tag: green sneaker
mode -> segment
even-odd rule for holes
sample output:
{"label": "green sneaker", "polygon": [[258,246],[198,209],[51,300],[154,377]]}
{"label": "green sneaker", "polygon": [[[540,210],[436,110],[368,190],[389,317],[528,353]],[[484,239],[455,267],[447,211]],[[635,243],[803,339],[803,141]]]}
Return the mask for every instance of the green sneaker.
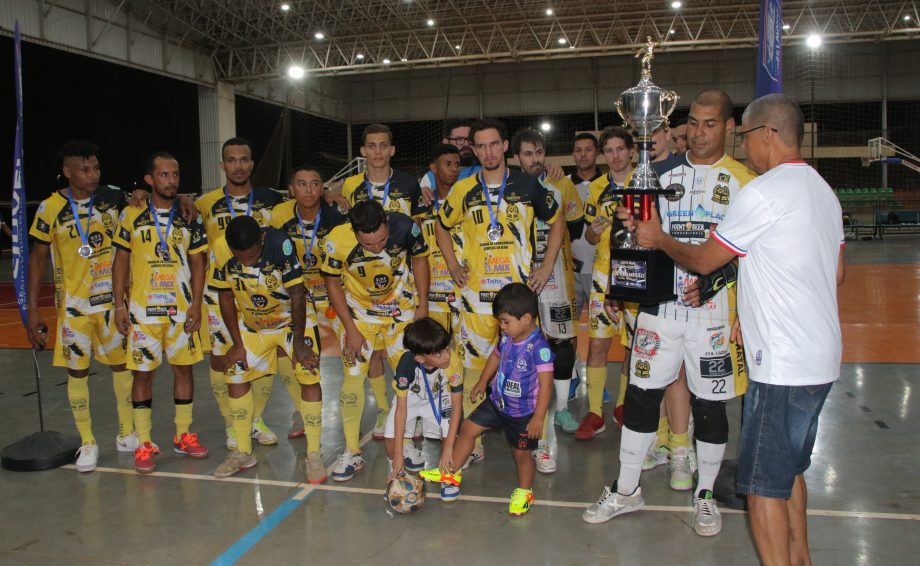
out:
{"label": "green sneaker", "polygon": [[517,488],[512,494],[509,507],[509,514],[516,516],[521,516],[527,513],[534,501],[534,498],[532,490],[528,489]]}
{"label": "green sneaker", "polygon": [[437,467],[433,469],[423,470],[418,475],[424,480],[436,483],[445,483],[459,487],[462,480],[462,472],[449,473],[440,471]]}
{"label": "green sneaker", "polygon": [[271,432],[260,416],[260,418],[254,420],[252,424],[251,435],[260,445],[274,445],[278,443],[278,437],[272,430]]}
{"label": "green sneaker", "polygon": [[572,434],[578,429],[579,424],[568,410],[561,411],[556,411],[554,418],[554,425],[560,427],[564,433]]}

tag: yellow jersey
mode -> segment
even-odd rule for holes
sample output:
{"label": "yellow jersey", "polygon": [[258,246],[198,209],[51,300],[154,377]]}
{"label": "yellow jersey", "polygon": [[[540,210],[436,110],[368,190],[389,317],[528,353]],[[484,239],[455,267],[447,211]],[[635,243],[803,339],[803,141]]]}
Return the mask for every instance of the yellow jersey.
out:
{"label": "yellow jersey", "polygon": [[[444,257],[438,245],[436,237],[436,227],[440,206],[439,202],[423,213],[419,218],[424,239],[430,251],[429,261],[430,275],[430,281],[428,297],[429,301],[429,312],[459,313],[459,298],[455,292],[455,287]],[[463,247],[462,226],[457,224],[450,232],[454,253],[457,258],[461,257]]]}
{"label": "yellow jersey", "polygon": [[428,208],[423,204],[421,190],[418,180],[412,176],[401,171],[391,170],[391,176],[385,184],[373,184],[368,181],[366,173],[356,174],[345,179],[342,189],[342,194],[349,202],[353,204],[373,198],[382,204],[385,210],[393,212],[398,212],[414,218]]}

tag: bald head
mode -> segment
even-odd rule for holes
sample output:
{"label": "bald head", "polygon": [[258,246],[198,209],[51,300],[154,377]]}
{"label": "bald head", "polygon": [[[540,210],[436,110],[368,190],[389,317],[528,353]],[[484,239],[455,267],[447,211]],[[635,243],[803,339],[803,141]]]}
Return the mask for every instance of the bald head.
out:
{"label": "bald head", "polygon": [[745,129],[759,125],[767,124],[777,130],[777,134],[784,144],[790,147],[800,148],[804,137],[804,119],[800,108],[794,100],[786,95],[779,93],[765,95],[755,100],[748,105],[743,114],[742,123]]}
{"label": "bald head", "polygon": [[708,106],[720,107],[720,117],[724,122],[732,117],[732,110],[733,104],[731,99],[728,94],[723,91],[717,90],[704,90],[697,95],[693,100],[691,105]]}

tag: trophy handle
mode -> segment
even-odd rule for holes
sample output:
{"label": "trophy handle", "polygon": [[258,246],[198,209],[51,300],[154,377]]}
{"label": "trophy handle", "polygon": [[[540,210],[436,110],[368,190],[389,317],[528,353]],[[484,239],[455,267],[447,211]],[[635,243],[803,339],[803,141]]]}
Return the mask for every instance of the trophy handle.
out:
{"label": "trophy handle", "polygon": [[622,106],[622,101],[623,100],[619,99],[615,101],[614,105],[617,112],[623,121],[626,123],[628,122],[626,117],[624,114]]}
{"label": "trophy handle", "polygon": [[670,102],[670,105],[667,109],[663,111],[663,116],[666,118],[670,116],[676,107],[678,101],[680,97],[675,91],[666,91],[662,93],[661,100],[666,102]]}

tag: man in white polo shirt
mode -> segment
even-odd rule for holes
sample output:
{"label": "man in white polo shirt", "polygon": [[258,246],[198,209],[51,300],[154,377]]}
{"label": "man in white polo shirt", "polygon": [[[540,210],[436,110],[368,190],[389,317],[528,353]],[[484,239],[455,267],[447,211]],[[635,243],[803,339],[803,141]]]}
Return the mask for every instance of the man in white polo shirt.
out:
{"label": "man in white polo shirt", "polygon": [[839,203],[825,180],[801,159],[800,146],[804,136],[802,112],[792,99],[779,93],[758,98],[746,108],[738,135],[748,156],[748,165],[763,174],[740,191],[710,239],[698,246],[680,243],[662,232],[658,221],[642,222],[637,228],[638,243],[644,247],[661,249],[682,266],[705,275],[737,256],[740,260],[738,287],[738,317],[741,329],[733,328],[732,339],[744,339],[750,381],[744,411],[741,448],[736,482],[739,493],[746,494],[752,531],[763,564],[810,564],[806,514],[807,492],[803,474],[808,467],[817,432],[818,418],[831,385],[839,376],[842,351],[836,289],[844,277],[842,216]]}

